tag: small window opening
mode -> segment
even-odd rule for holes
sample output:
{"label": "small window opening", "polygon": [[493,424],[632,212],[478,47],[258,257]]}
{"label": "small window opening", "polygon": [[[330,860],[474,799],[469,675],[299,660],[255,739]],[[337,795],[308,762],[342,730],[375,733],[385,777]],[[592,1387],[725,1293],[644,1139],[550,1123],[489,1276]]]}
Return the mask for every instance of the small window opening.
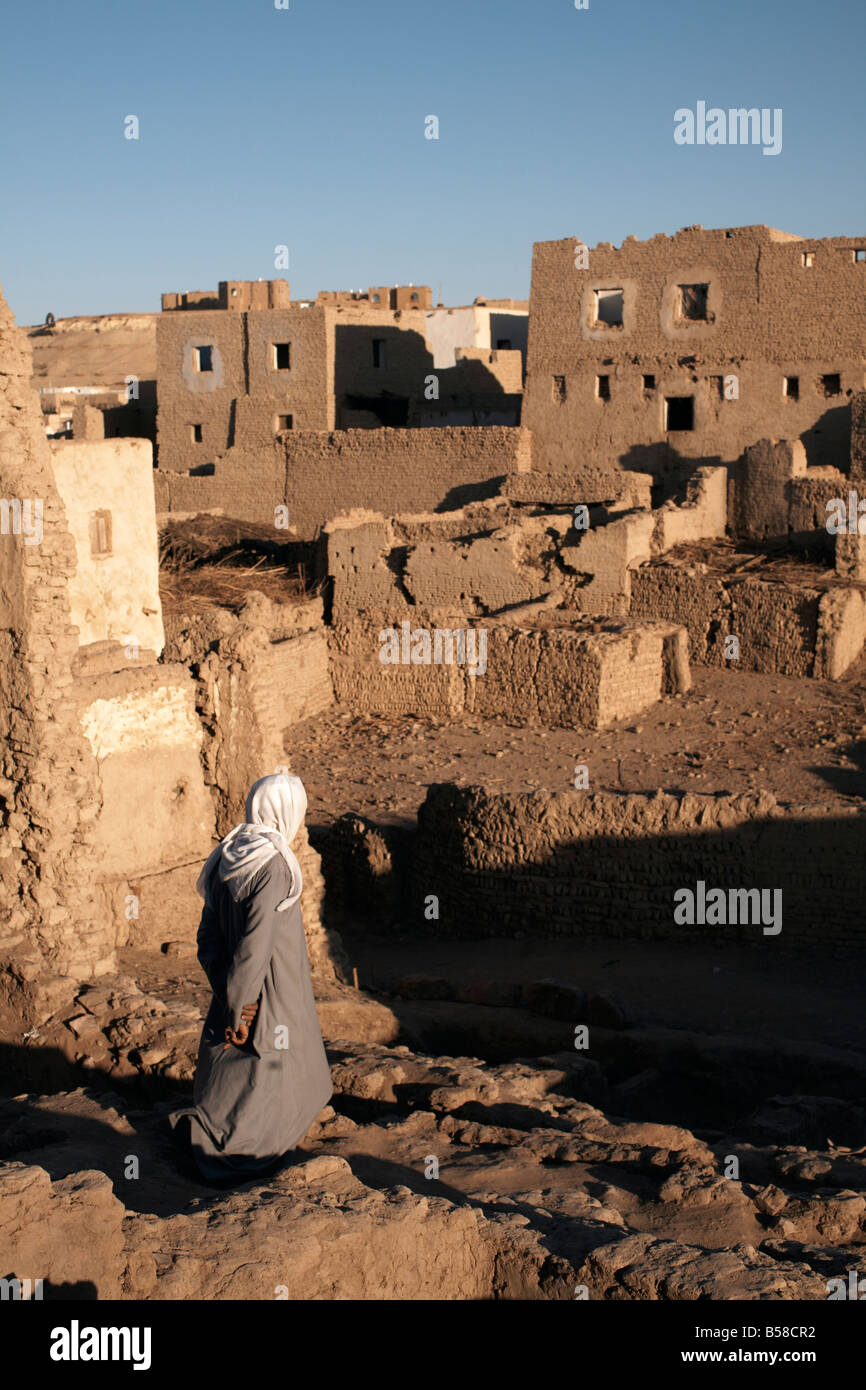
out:
{"label": "small window opening", "polygon": [[678,285],[680,293],[678,317],[684,320],[697,321],[707,321],[708,284],[697,284],[695,285]]}
{"label": "small window opening", "polygon": [[858,248],[853,250],[852,254],[852,258],[855,263],[866,263],[866,248]]}
{"label": "small window opening", "polygon": [[371,296],[371,303],[379,304],[380,300],[380,295],[377,293],[373,293]]}
{"label": "small window opening", "polygon": [[654,374],[643,374],[643,388],[645,392],[651,392],[655,390],[656,384],[656,379]]}
{"label": "small window opening", "polygon": [[795,376],[785,376],[783,379],[783,397],[787,399],[795,401],[799,399],[799,377]]}
{"label": "small window opening", "polygon": [[373,367],[377,369],[381,369],[385,367],[385,339],[373,339],[372,343],[373,361]]}
{"label": "small window opening", "polygon": [[552,394],[554,402],[561,405],[567,398],[566,376],[554,376],[552,379]]}
{"label": "small window opening", "polygon": [[819,392],[826,397],[836,396],[841,394],[841,379],[839,374],[827,374],[820,377],[819,382]]}
{"label": "small window opening", "polygon": [[196,370],[200,372],[212,372],[213,368],[213,349],[211,345],[203,345],[194,348],[195,362]]}
{"label": "small window opening", "polygon": [[597,397],[602,400],[606,401],[610,400],[610,379],[609,375],[599,375],[596,380],[597,386]]}
{"label": "small window opening", "polygon": [[90,514],[89,521],[89,528],[91,555],[97,557],[112,555],[112,519],[110,510],[98,510]]}
{"label": "small window opening", "polygon": [[804,268],[812,268],[814,264],[814,252],[804,252],[802,255],[802,264]]}
{"label": "small window opening", "polygon": [[669,397],[665,399],[665,430],[669,432],[684,431],[691,431],[694,427],[694,397]]}
{"label": "small window opening", "polygon": [[412,302],[417,302],[419,299],[419,295],[417,292],[413,292],[410,297]]}
{"label": "small window opening", "polygon": [[605,324],[609,326],[623,326],[623,313],[624,293],[622,288],[595,289],[595,312],[596,322]]}
{"label": "small window opening", "polygon": [[202,426],[199,422],[191,425],[191,435],[193,443],[202,443]]}
{"label": "small window opening", "polygon": [[273,344],[273,365],[276,370],[289,370],[291,365],[291,345],[287,342]]}
{"label": "small window opening", "polygon": [[291,414],[282,414],[276,416],[275,431],[277,433],[293,429],[293,418]]}

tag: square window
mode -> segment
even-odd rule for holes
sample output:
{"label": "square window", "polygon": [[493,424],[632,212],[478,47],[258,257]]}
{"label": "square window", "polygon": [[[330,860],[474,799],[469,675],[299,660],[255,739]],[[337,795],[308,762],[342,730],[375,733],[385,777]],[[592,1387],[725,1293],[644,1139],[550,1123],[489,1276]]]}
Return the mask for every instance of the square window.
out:
{"label": "square window", "polygon": [[202,427],[201,423],[191,424],[191,434],[192,442],[197,443],[202,443]]}
{"label": "square window", "polygon": [[595,316],[596,322],[611,326],[622,326],[623,320],[623,311],[624,293],[622,288],[595,289]]}
{"label": "square window", "polygon": [[112,552],[112,539],[111,512],[107,510],[99,510],[89,514],[89,528],[91,555],[95,557],[109,556]]}
{"label": "square window", "polygon": [[671,397],[665,398],[665,430],[669,432],[684,431],[691,431],[694,427],[694,397]]}
{"label": "square window", "polygon": [[805,268],[812,268],[814,264],[814,252],[804,252],[802,255],[802,266]]}
{"label": "square window", "polygon": [[599,375],[596,379],[596,393],[598,398],[605,401],[610,400],[610,379],[609,375]]}
{"label": "square window", "polygon": [[196,370],[203,373],[213,371],[213,348],[210,344],[194,347],[194,358]]}
{"label": "square window", "polygon": [[651,392],[655,390],[656,384],[656,379],[654,374],[643,374],[643,388],[645,392]]}
{"label": "square window", "polygon": [[783,397],[795,401],[799,399],[799,378],[795,376],[785,376],[783,379]]}
{"label": "square window", "polygon": [[373,365],[374,369],[383,369],[385,366],[385,339],[372,339]]}
{"label": "square window", "polygon": [[861,249],[859,248],[852,251],[852,258],[855,263],[866,263],[866,248]]}
{"label": "square window", "polygon": [[290,370],[291,362],[291,345],[287,342],[273,344],[273,367],[277,370]]}
{"label": "square window", "polygon": [[283,414],[276,417],[275,428],[275,433],[278,433],[293,429],[293,418],[291,414]]}
{"label": "square window", "polygon": [[555,403],[561,404],[566,400],[567,394],[566,380],[565,376],[554,376],[552,379],[552,395]]}
{"label": "square window", "polygon": [[841,394],[841,379],[839,374],[827,374],[820,377],[819,382],[819,394],[823,394],[827,398]]}
{"label": "square window", "polygon": [[678,285],[679,293],[678,315],[680,319],[692,321],[707,321],[708,284],[695,284],[693,285]]}

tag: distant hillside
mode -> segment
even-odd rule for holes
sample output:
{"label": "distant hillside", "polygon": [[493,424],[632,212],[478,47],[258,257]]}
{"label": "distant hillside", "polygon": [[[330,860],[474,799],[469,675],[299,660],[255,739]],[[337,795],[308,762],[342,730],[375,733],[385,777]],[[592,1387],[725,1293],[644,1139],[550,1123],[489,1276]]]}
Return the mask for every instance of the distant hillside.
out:
{"label": "distant hillside", "polygon": [[37,388],[75,386],[101,386],[113,390],[122,390],[126,376],[133,375],[142,381],[156,380],[156,314],[117,314],[91,317],[77,317],[58,320],[51,330],[41,326],[23,328],[32,349],[34,373],[32,384]]}

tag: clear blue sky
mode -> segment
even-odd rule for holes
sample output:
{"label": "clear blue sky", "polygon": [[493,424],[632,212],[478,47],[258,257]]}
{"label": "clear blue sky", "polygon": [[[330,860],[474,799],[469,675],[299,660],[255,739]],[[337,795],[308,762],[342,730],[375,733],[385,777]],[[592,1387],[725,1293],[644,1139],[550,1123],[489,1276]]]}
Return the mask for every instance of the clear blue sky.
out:
{"label": "clear blue sky", "polygon": [[[575,235],[591,245],[700,223],[710,227],[763,222],[808,236],[866,233],[864,164],[866,7],[864,0],[595,0],[582,12],[569,0],[290,0],[290,9],[277,11],[272,0],[41,1],[5,7],[0,50],[0,283],[20,323],[41,322],[44,316],[158,310],[161,291],[216,287],[217,280],[275,276],[273,246],[288,244],[293,298],[319,290],[413,281],[443,288],[445,303],[469,302],[476,296],[528,295],[532,242]],[[703,99],[710,105],[783,108],[783,152],[770,158],[757,147],[680,147],[673,142],[673,112]],[[139,116],[140,140],[123,139],[125,116]],[[440,120],[440,140],[424,139],[425,116]]]}

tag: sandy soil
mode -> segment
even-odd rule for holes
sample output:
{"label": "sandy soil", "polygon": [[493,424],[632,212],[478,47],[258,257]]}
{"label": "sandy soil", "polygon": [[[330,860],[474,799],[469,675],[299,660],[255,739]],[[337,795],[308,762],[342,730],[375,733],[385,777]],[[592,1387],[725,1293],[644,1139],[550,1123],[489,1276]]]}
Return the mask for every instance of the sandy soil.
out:
{"label": "sandy soil", "polygon": [[412,820],[431,783],[483,784],[494,790],[524,791],[572,787],[576,763],[588,766],[591,791],[608,790],[731,793],[767,788],[784,804],[811,803],[832,809],[861,802],[866,792],[866,661],[860,661],[842,681],[831,682],[693,667],[693,690],[658,702],[636,720],[622,721],[600,732],[514,727],[499,721],[477,720],[448,725],[427,720],[393,720],[333,712],[294,727],[286,749],[293,769],[303,778],[309,797],[308,825],[325,826],[352,810],[392,825]]}

